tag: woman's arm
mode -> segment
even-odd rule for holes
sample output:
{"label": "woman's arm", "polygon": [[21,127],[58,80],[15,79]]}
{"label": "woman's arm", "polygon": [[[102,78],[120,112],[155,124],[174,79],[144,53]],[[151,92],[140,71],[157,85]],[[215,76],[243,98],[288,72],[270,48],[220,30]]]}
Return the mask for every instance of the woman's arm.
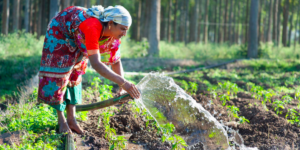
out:
{"label": "woman's arm", "polygon": [[[120,66],[117,65],[111,68],[121,71],[118,74],[111,70],[105,65],[100,61],[101,57],[99,53],[98,53],[90,56],[89,57],[89,58],[91,65],[99,74],[108,79],[116,83],[122,88],[126,91],[131,95],[131,97],[138,99],[140,96],[140,94],[138,90],[135,85],[126,81],[122,76],[122,74],[123,70],[120,63],[119,64]],[[116,68],[120,67],[117,69]]]}
{"label": "woman's arm", "polygon": [[111,65],[112,70],[117,74],[124,78],[124,73],[121,60],[119,60],[119,61]]}

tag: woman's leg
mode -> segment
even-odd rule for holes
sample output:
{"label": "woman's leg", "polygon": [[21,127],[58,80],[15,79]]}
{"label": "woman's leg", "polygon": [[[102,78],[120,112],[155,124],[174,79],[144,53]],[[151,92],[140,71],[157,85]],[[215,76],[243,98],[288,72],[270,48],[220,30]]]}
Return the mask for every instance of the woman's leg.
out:
{"label": "woman's leg", "polygon": [[66,107],[67,113],[67,124],[68,124],[70,129],[73,130],[79,134],[83,134],[84,132],[78,124],[75,117],[75,110],[76,112],[75,108],[76,109],[75,105],[69,104],[68,103]]}
{"label": "woman's leg", "polygon": [[67,132],[72,133],[71,129],[69,127],[64,115],[64,112],[63,111],[55,110],[57,111],[58,119],[59,129],[59,133],[62,133]]}

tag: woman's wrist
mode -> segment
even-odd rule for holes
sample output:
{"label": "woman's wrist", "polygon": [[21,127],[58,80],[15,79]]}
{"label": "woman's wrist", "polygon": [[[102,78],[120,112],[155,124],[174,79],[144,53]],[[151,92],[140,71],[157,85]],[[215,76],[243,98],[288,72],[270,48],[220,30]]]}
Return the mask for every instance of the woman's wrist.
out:
{"label": "woman's wrist", "polygon": [[122,88],[127,82],[123,77],[123,82],[117,85],[120,85],[118,86]]}

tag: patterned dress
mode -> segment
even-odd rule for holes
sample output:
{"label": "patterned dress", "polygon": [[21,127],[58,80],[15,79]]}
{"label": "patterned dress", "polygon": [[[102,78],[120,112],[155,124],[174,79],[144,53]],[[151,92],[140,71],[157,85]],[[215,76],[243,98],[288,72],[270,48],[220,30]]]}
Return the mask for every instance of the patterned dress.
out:
{"label": "patterned dress", "polygon": [[[48,26],[43,49],[39,73],[39,77],[38,100],[51,105],[56,105],[61,104],[64,100],[64,95],[67,87],[73,87],[81,83],[82,77],[81,77],[85,72],[86,66],[87,68],[88,54],[85,45],[85,34],[79,29],[79,25],[84,21],[91,17],[86,14],[87,8],[71,6],[56,15],[50,22]],[[99,48],[101,56],[101,60],[104,64],[109,65],[116,63],[120,60],[120,52],[119,48],[121,41],[108,36],[108,38],[99,38]]]}

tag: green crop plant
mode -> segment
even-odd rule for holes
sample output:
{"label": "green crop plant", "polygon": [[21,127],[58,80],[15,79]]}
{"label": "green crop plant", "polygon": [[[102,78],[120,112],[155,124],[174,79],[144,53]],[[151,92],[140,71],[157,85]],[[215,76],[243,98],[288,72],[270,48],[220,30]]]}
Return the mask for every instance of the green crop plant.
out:
{"label": "green crop plant", "polygon": [[251,82],[249,82],[246,84],[247,90],[247,91],[251,91],[252,87],[256,85],[255,84]]}
{"label": "green crop plant", "polygon": [[181,87],[186,91],[188,91],[189,87],[189,85],[185,80],[181,80],[180,83],[181,83]]}
{"label": "green crop plant", "polygon": [[184,140],[183,139],[183,138],[175,134],[175,135],[168,138],[168,141],[171,141],[172,145],[172,150],[185,150],[185,148],[183,148],[188,146]]}
{"label": "green crop plant", "polygon": [[285,102],[279,100],[275,100],[273,103],[274,110],[278,116],[278,114],[282,114],[282,111],[279,109],[284,109],[285,108],[284,105],[285,107]]}
{"label": "green crop plant", "polygon": [[110,142],[110,146],[109,149],[112,150],[121,150],[126,149],[127,141],[125,138],[125,136],[116,136],[118,137],[113,137]]}
{"label": "green crop plant", "polygon": [[290,120],[294,120],[298,113],[295,109],[292,108],[288,109],[288,110],[285,117],[287,119],[289,116]]}
{"label": "green crop plant", "polygon": [[168,137],[170,137],[175,129],[175,127],[172,123],[169,123],[161,125],[160,129],[162,132],[162,138],[161,139],[163,143],[167,138]]}
{"label": "green crop plant", "polygon": [[221,83],[219,82],[218,84],[221,89],[221,90],[226,91],[227,95],[236,96],[238,91],[239,91],[239,89],[237,85],[238,84],[232,83],[229,81],[225,81],[227,82]]}
{"label": "green crop plant", "polygon": [[107,112],[103,112],[101,115],[103,116],[103,125],[105,126],[109,126],[110,118],[110,117],[114,115],[114,113]]}
{"label": "green crop plant", "polygon": [[227,111],[228,109],[233,115],[233,117],[238,118],[239,118],[238,114],[239,110],[239,108],[234,106],[225,106],[227,107]]}
{"label": "green crop plant", "polygon": [[285,95],[282,97],[282,101],[283,99],[286,104],[290,104],[292,102],[293,98],[289,95]]}
{"label": "green crop plant", "polygon": [[240,116],[239,119],[239,123],[243,124],[243,123],[247,122],[250,123],[250,121],[243,116]]}
{"label": "green crop plant", "polygon": [[188,92],[192,93],[191,94],[191,95],[195,95],[198,89],[198,84],[194,82],[189,82],[189,88]]}
{"label": "green crop plant", "polygon": [[273,94],[272,93],[268,91],[264,91],[262,95],[263,99],[261,103],[264,105],[265,105],[268,100],[271,104],[271,99],[273,96]]}
{"label": "green crop plant", "polygon": [[230,99],[228,95],[224,94],[223,94],[219,96],[220,100],[221,102],[222,100],[222,105],[225,106],[227,101],[230,101]]}
{"label": "green crop plant", "polygon": [[217,90],[216,92],[217,88],[216,86],[211,86],[213,87],[209,87],[208,90],[212,96],[212,98],[216,99],[217,95]]}
{"label": "green crop plant", "polygon": [[258,86],[254,86],[256,85],[252,86],[251,90],[250,90],[252,94],[252,98],[254,95],[254,98],[260,100],[261,96],[262,97],[264,89],[262,88],[264,87]]}

